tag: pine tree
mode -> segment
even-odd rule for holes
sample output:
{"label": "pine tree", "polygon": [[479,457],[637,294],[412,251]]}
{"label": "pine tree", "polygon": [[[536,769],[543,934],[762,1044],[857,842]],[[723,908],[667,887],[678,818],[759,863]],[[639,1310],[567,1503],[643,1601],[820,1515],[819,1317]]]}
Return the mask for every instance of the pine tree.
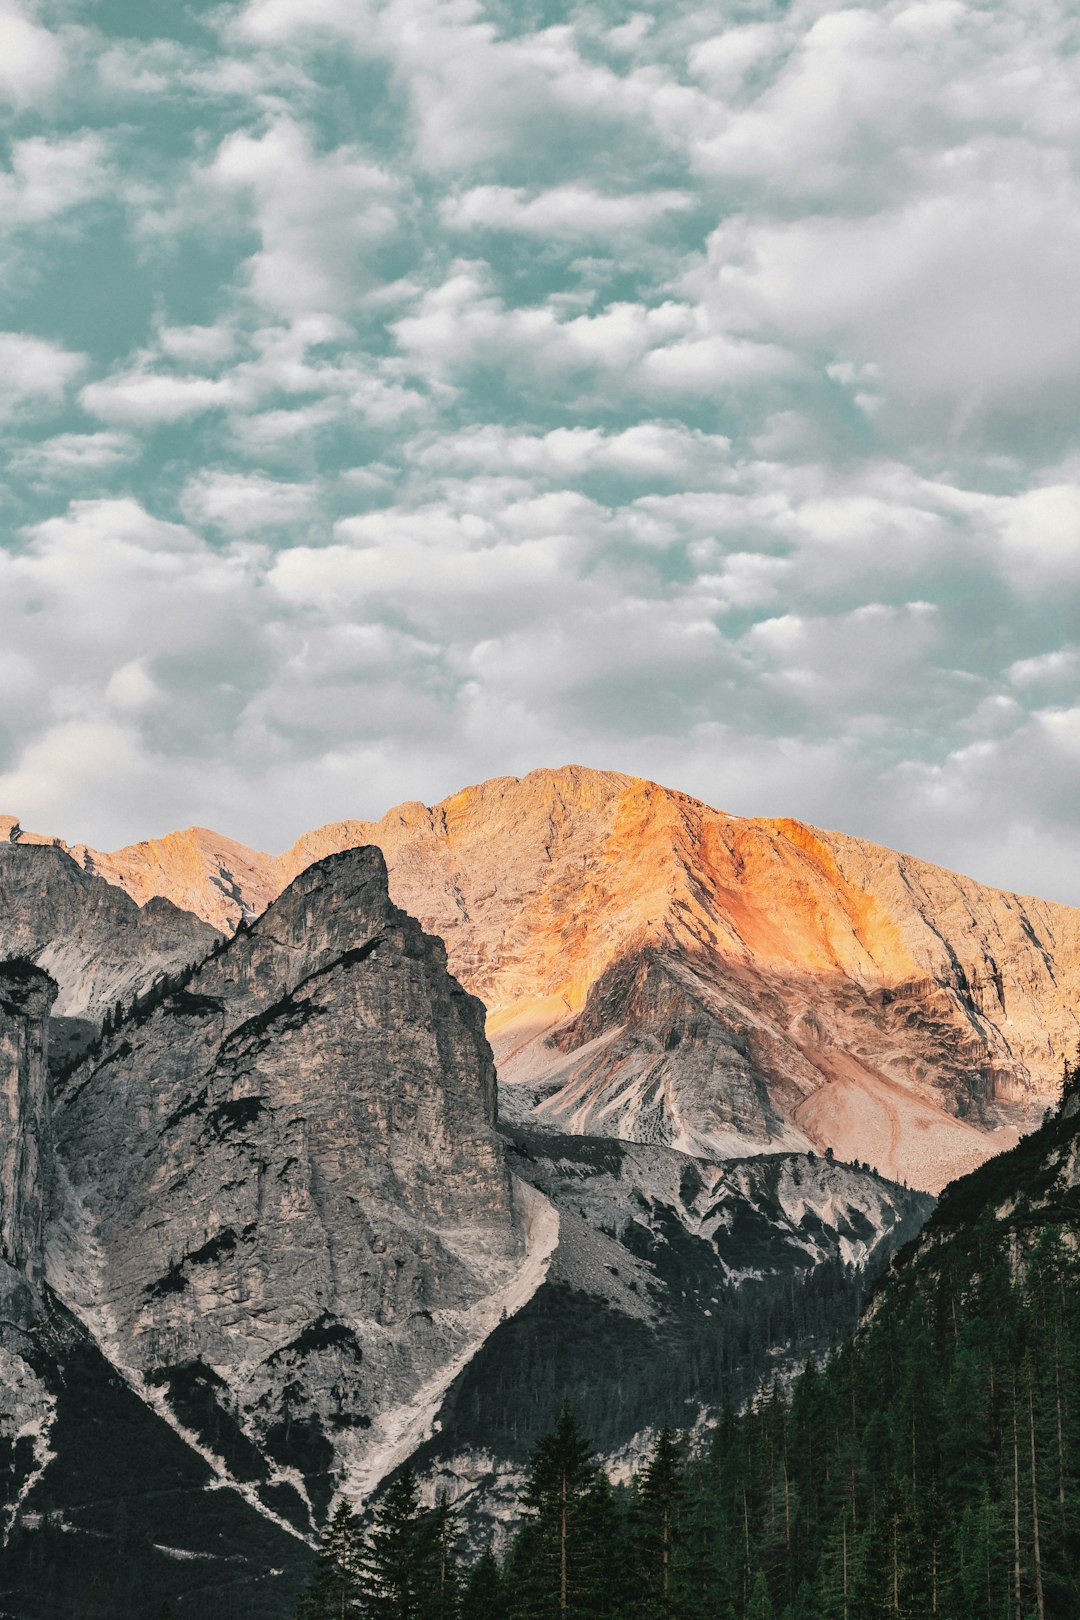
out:
{"label": "pine tree", "polygon": [[568,1404],[564,1404],[554,1430],[540,1439],[533,1448],[529,1475],[521,1497],[523,1523],[512,1563],[514,1586],[513,1614],[528,1620],[575,1620],[587,1611],[582,1602],[585,1501],[598,1473],[588,1444],[581,1435]]}
{"label": "pine tree", "polygon": [[459,1532],[456,1514],[445,1491],[439,1491],[433,1512],[419,1521],[417,1539],[417,1599],[416,1612],[419,1620],[455,1620],[460,1611],[460,1587],[458,1563]]}
{"label": "pine tree", "polygon": [[359,1604],[358,1557],[360,1538],[351,1505],[343,1498],[338,1504],[321,1539],[314,1572],[308,1587],[300,1599],[296,1611],[297,1620],[359,1620],[361,1610]]}
{"label": "pine tree", "polygon": [[421,1539],[419,1532],[420,1509],[415,1478],[411,1466],[407,1463],[392,1482],[375,1512],[374,1521],[360,1555],[360,1588],[362,1613],[371,1620],[418,1620],[418,1595],[420,1583]]}
{"label": "pine tree", "polygon": [[676,1612],[677,1558],[680,1539],[680,1513],[686,1494],[679,1451],[673,1432],[666,1426],[660,1433],[651,1456],[638,1482],[637,1507],[636,1561],[641,1582],[643,1603],[642,1613],[659,1620],[669,1620]]}
{"label": "pine tree", "polygon": [[501,1569],[489,1540],[480,1557],[469,1571],[462,1588],[461,1613],[465,1620],[507,1620],[508,1611]]}

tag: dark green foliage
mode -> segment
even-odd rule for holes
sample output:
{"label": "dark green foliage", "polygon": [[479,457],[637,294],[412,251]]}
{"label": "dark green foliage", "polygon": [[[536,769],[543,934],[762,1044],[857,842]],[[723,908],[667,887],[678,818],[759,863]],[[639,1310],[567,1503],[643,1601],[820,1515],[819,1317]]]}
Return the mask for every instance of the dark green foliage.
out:
{"label": "dark green foliage", "polygon": [[[597,1471],[567,1409],[535,1449],[520,1525],[498,1580],[489,1554],[473,1573],[493,1595],[492,1620],[520,1620],[609,1617],[613,1620],[989,1620],[1075,1620],[1080,1613],[1080,1189],[1061,1167],[1072,1163],[1080,1136],[1080,1062],[1067,1066],[1061,1107],[1039,1132],[949,1190],[923,1238],[884,1279],[857,1336],[821,1368],[811,1362],[789,1393],[774,1387],[740,1414],[724,1406],[707,1447],[685,1461],[675,1436],[664,1429],[632,1488],[613,1491]],[[559,1589],[560,1556],[567,1548],[570,1576]]]}
{"label": "dark green foliage", "polygon": [[660,1433],[654,1451],[639,1480],[633,1514],[635,1575],[638,1583],[638,1603],[643,1619],[670,1620],[682,1613],[680,1563],[684,1539],[683,1510],[687,1493],[679,1449],[672,1431],[666,1427]]}
{"label": "dark green foliage", "polygon": [[598,1581],[598,1561],[606,1529],[613,1535],[615,1525],[604,1520],[603,1508],[594,1503],[590,1514],[590,1498],[597,1484],[598,1470],[588,1442],[584,1439],[568,1406],[564,1403],[554,1429],[536,1442],[532,1452],[530,1472],[520,1501],[524,1520],[514,1551],[511,1613],[518,1620],[563,1620],[592,1612],[587,1601]]}
{"label": "dark green foliage", "polygon": [[504,1590],[502,1572],[489,1541],[481,1555],[469,1571],[463,1583],[461,1602],[461,1612],[465,1620],[508,1620],[508,1600]]}
{"label": "dark green foliage", "polygon": [[421,1512],[414,1474],[407,1464],[391,1483],[375,1513],[374,1522],[359,1555],[361,1599],[364,1614],[379,1620],[417,1620],[424,1556],[420,1526]]}
{"label": "dark green foliage", "polygon": [[[459,1565],[459,1528],[457,1516],[445,1492],[439,1492],[433,1511],[420,1519],[418,1543],[418,1572],[416,1614],[419,1620],[455,1620],[462,1613]],[[465,1610],[465,1620],[472,1620],[469,1612]]]}
{"label": "dark green foliage", "polygon": [[354,1515],[348,1502],[343,1498],[338,1504],[321,1539],[315,1566],[310,1582],[297,1604],[296,1620],[360,1620],[363,1611],[360,1605],[359,1561],[361,1542]]}

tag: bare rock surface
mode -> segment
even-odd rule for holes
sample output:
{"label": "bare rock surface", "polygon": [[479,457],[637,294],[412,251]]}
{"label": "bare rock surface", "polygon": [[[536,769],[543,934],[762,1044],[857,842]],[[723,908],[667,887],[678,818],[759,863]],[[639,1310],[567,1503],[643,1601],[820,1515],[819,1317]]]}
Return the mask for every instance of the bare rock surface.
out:
{"label": "bare rock surface", "polygon": [[386,854],[393,897],[445,940],[451,969],[485,1003],[507,1116],[565,1130],[654,1142],[709,1156],[832,1146],[841,1158],[869,1160],[887,1174],[933,1190],[1018,1138],[1039,1116],[1056,1089],[1061,1057],[1080,1033],[1080,913],[1069,907],[998,891],[908,856],[792,821],[735,818],[649,781],[568,766],[490,780],[431,807],[407,802],[375,822],[336,822],[306,835],[283,856],[266,856],[199,828],[112,854],[77,851],[79,860],[137,896],[166,895],[221,927],[257,912],[309,862],[353,845],[373,842]]}
{"label": "bare rock surface", "polygon": [[49,973],[59,986],[54,1012],[57,1016],[98,1020],[119,1001],[129,1001],[162,974],[172,974],[206,955],[221,935],[194,913],[181,911],[167,896],[154,896],[140,906],[118,887],[88,872],[63,848],[45,839],[0,841],[0,955],[27,957]]}
{"label": "bare rock surface", "polygon": [[32,1278],[40,1277],[43,1266],[47,1201],[51,1186],[51,1100],[47,1061],[48,1019],[58,989],[53,979],[25,958],[0,962],[0,1258]]}
{"label": "bare rock surface", "polygon": [[361,847],[307,869],[260,918],[207,960],[158,1006],[131,1017],[61,1086],[55,1116],[63,1186],[50,1254],[49,1279],[151,1402],[269,1510],[304,1528],[321,1518],[336,1487],[369,1488],[406,1433],[420,1436],[449,1369],[481,1341],[527,1286],[537,1287],[535,1193],[515,1190],[495,1123],[495,1076],[480,1005],[448,975],[443,946],[388,900],[384,860],[378,850]]}

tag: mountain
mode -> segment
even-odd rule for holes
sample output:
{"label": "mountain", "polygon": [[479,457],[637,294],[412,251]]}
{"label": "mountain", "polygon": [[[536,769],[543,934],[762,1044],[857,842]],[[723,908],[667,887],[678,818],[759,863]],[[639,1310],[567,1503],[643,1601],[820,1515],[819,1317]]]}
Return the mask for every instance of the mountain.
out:
{"label": "mountain", "polygon": [[0,1614],[7,1620],[93,1620],[158,1613],[163,1591],[199,1620],[259,1620],[273,1609],[275,1591],[287,1597],[298,1588],[310,1558],[306,1544],[257,1511],[140,1399],[45,1280],[47,1238],[55,1186],[47,1046],[56,982],[29,961],[0,963]]}
{"label": "mountain", "polygon": [[7,826],[10,835],[0,845],[0,956],[28,958],[51,975],[58,987],[54,1012],[59,1019],[97,1023],[120,1001],[127,1001],[147,988],[159,975],[175,973],[203,957],[222,936],[201,918],[180,909],[166,896],[151,896],[140,906],[118,887],[87,871],[57,843],[10,836],[11,818],[0,818],[0,837]]}
{"label": "mountain", "polygon": [[[506,1484],[521,1468],[521,1435],[569,1387],[593,1392],[606,1407],[605,1446],[633,1448],[658,1391],[672,1411],[696,1414],[834,1340],[855,1312],[867,1272],[925,1215],[930,1201],[859,1168],[793,1154],[717,1166],[664,1147],[497,1129],[495,1072],[481,1005],[448,974],[443,946],[390,901],[384,857],[372,847],[347,850],[306,868],[258,918],[109,1018],[81,1059],[50,1077],[46,1060],[56,982],[25,958],[0,965],[0,1510],[6,1542],[0,1566],[0,1614],[23,1620],[141,1620],[167,1597],[180,1617],[284,1619],[336,1493],[366,1501],[405,1458],[419,1454],[432,1478],[448,1470],[475,1495],[493,1469]],[[34,845],[16,855],[69,862],[65,852]]]}
{"label": "mountain", "polygon": [[[541,1430],[518,1479],[528,1511],[507,1500],[502,1567],[489,1557],[474,1564],[466,1590],[482,1592],[486,1616],[558,1613],[562,1594],[579,1620],[637,1620],[643,1615],[689,1620],[705,1614],[744,1620],[1074,1620],[1080,1606],[1080,1068],[1067,1065],[1061,1104],[1042,1129],[949,1187],[935,1213],[883,1274],[854,1337],[823,1364],[813,1361],[786,1387],[779,1382],[740,1410],[731,1404],[689,1445],[662,1428],[635,1467],[636,1489],[615,1492],[607,1475],[626,1480],[629,1467],[612,1470],[594,1444],[603,1409],[564,1411]],[[667,1418],[659,1381],[651,1403],[657,1427]],[[622,1384],[628,1369],[619,1363],[610,1376]]]}
{"label": "mountain", "polygon": [[376,822],[340,822],[307,835],[282,856],[267,856],[198,828],[106,855],[80,848],[74,858],[143,901],[165,895],[220,928],[252,915],[313,859],[371,842],[386,855],[393,898],[445,941],[451,971],[486,1004],[506,1117],[552,1129],[664,1144],[705,1158],[831,1146],[841,1159],[869,1161],[886,1174],[933,1191],[1015,1139],[1040,1118],[1079,1030],[1080,911],[992,889],[917,859],[793,821],[736,818],[639,778],[569,767],[491,780],[436,805],[403,804]]}
{"label": "mountain", "polygon": [[542,1276],[549,1219],[544,1199],[512,1178],[495,1120],[495,1074],[483,1030],[483,1008],[449,977],[442,945],[389,902],[383,857],[369,848],[349,851],[306,870],[277,901],[153,1006],[137,1007],[58,1087],[53,1120],[61,1181],[50,1239],[50,1281],[147,1401],[221,1462],[262,1505],[306,1533],[321,1519],[339,1485],[363,1495],[438,1402],[443,1386],[501,1317],[525,1301]]}

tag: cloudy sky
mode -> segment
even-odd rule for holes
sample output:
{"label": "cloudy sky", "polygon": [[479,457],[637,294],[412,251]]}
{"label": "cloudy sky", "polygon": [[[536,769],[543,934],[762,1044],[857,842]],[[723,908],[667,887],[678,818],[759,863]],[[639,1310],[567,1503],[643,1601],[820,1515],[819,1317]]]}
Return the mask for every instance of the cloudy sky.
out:
{"label": "cloudy sky", "polygon": [[0,805],[30,826],[107,846],[197,821],[273,849],[315,824],[567,759],[650,775],[740,814],[793,814],[924,854],[1001,884],[1080,901],[1080,698],[1080,32],[1073,0],[661,3],[645,8],[548,0],[0,0],[0,626]]}

